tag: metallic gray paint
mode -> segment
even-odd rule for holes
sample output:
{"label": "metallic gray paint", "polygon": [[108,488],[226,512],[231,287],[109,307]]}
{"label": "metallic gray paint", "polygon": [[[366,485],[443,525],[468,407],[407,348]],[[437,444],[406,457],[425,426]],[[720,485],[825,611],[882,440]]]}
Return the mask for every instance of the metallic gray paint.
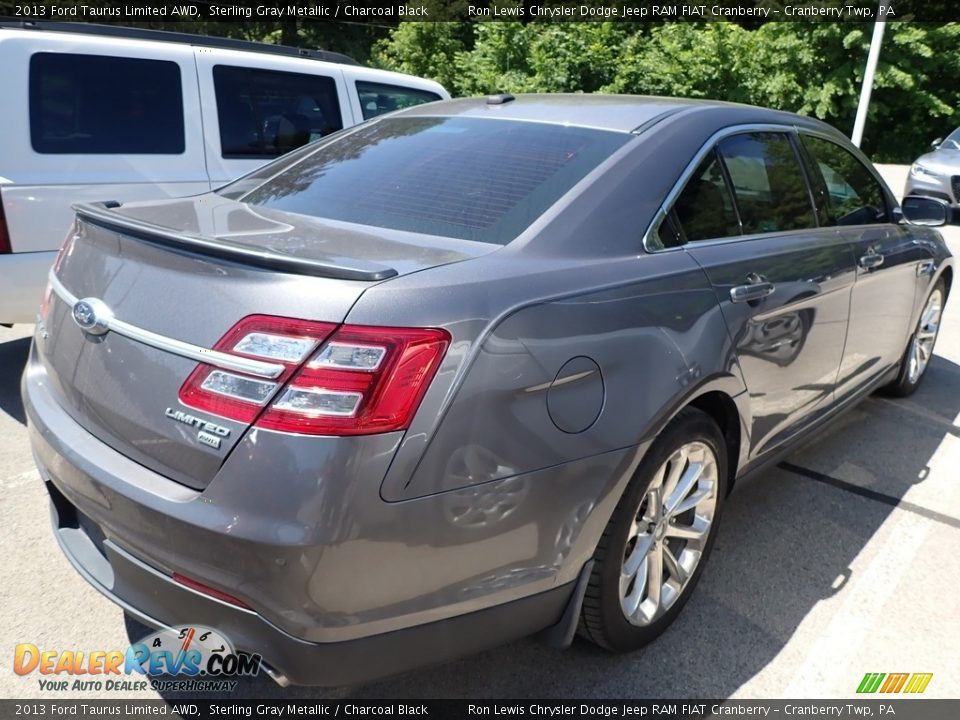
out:
{"label": "metallic gray paint", "polygon": [[[202,494],[154,473],[105,445],[58,409],[42,368],[32,362],[24,381],[34,450],[45,477],[97,524],[115,544],[163,572],[176,571],[230,591],[283,631],[308,641],[335,642],[380,633],[471,612],[572,581],[591,554],[605,522],[637,462],[638,448],[621,450],[527,475],[406,503],[388,505],[379,498],[379,484],[401,433],[358,438],[307,438],[260,430],[250,432]],[[274,483],[282,477],[283,492]]]}
{"label": "metallic gray paint", "polygon": [[[142,344],[183,357],[213,365],[220,368],[242,372],[247,374],[270,379],[278,377],[284,369],[284,365],[248,359],[187,343],[143,329],[125,322],[116,320],[108,306],[99,299],[87,299],[79,300],[67,290],[54,272],[50,272],[48,282],[51,289],[62,301],[72,308],[73,319],[84,332],[93,335],[103,335],[111,331]],[[78,316],[78,305],[83,315],[94,313],[97,319],[92,324],[84,317],[82,323]]]}
{"label": "metallic gray paint", "polygon": [[[953,261],[936,231],[904,225],[814,230],[704,243],[662,252],[646,252],[642,238],[696,157],[720,133],[759,124],[819,133],[849,147],[838,132],[807,118],[742,106],[714,103],[585,96],[534,96],[495,106],[466,99],[403,111],[410,114],[461,114],[583,124],[623,131],[644,128],[505,248],[363,228],[248,207],[217,195],[123,207],[122,214],[213,238],[236,231],[249,244],[261,236],[282,252],[314,254],[323,247],[325,261],[351,263],[357,256],[398,269],[398,276],[378,283],[305,276],[248,267],[79,222],[61,260],[57,277],[74,296],[101,298],[122,321],[209,349],[240,317],[257,313],[354,324],[445,327],[453,341],[407,432],[332,439],[283,434],[211,417],[231,432],[220,451],[198,443],[191,428],[163,417],[194,363],[111,333],[93,340],[72,323],[68,304],[54,299],[45,323],[50,337],[37,336],[22,386],[35,453],[44,478],[103,529],[110,543],[152,571],[182,573],[238,596],[256,611],[256,619],[299,641],[323,644],[369,639],[406,628],[412,633],[562,587],[567,598],[651,439],[684,407],[708,396],[733,408],[731,470],[754,469],[849,400],[890,376],[933,281],[952,270]],[[340,678],[280,650],[267,660],[300,682],[330,682]],[[751,272],[766,274],[776,292],[753,304],[731,303],[729,290]],[[157,589],[168,601],[160,621],[191,621],[196,604]],[[277,646],[266,631],[237,620],[236,631],[269,649]],[[856,258],[875,245],[885,259],[878,271],[858,268]],[[552,414],[587,407],[568,427]],[[530,633],[558,620],[558,613],[524,625]],[[932,273],[915,273],[920,264],[933,262]],[[135,604],[120,588],[111,597]]]}
{"label": "metallic gray paint", "polygon": [[[960,205],[960,195],[957,190],[960,185],[953,182],[953,178],[960,176],[960,150],[953,141],[948,140],[931,152],[918,157],[907,176],[903,193],[904,197],[914,194],[936,197],[946,201],[955,206]],[[911,171],[917,165],[922,166],[927,172],[919,175]]]}
{"label": "metallic gray paint", "polygon": [[[854,280],[854,262],[847,245],[835,232],[825,237],[823,231],[815,230],[756,237],[735,243],[691,245],[688,251],[704,269],[711,282],[734,343],[745,384],[749,388],[751,415],[751,458],[782,443],[809,417],[830,403],[838,367],[843,356],[848,323],[850,293]],[[731,287],[742,285],[752,272],[775,284],[774,292],[758,303],[732,302],[730,292]]]}

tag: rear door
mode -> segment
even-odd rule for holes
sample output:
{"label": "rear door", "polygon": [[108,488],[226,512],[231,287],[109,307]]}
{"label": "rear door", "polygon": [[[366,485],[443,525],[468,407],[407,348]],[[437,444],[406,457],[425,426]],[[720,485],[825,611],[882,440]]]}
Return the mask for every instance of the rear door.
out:
{"label": "rear door", "polygon": [[283,154],[314,140],[355,123],[349,106],[343,72],[338,65],[320,61],[265,55],[247,52],[198,47],[194,49],[204,114],[206,160],[209,173],[215,186],[236,178]]}
{"label": "rear door", "polygon": [[826,222],[836,227],[838,233],[854,250],[857,278],[851,299],[850,322],[846,345],[837,383],[838,396],[846,395],[868,384],[899,361],[904,351],[910,329],[917,285],[917,266],[930,256],[912,240],[908,227],[892,223],[890,208],[882,185],[864,163],[840,144],[822,137],[804,133],[800,138],[810,160],[815,192],[819,197],[818,205],[825,209]]}
{"label": "rear door", "polygon": [[854,261],[847,242],[835,230],[819,226],[791,132],[760,130],[735,134],[722,139],[700,165],[676,201],[672,218],[687,250],[703,268],[715,290],[734,343],[751,401],[752,452],[753,457],[783,442],[827,408],[832,398],[847,328],[849,297],[854,278]]}

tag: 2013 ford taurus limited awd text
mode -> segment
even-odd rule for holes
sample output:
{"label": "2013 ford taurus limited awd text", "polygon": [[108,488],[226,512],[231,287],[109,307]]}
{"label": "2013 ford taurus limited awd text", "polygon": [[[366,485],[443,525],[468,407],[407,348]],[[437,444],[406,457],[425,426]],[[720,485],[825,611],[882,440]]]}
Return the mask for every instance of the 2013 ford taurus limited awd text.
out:
{"label": "2013 ford taurus limited awd text", "polygon": [[578,632],[611,651],[629,651],[654,639],[681,611],[706,563],[728,493],[738,479],[772,461],[838,412],[877,388],[905,396],[924,378],[955,269],[936,226],[948,220],[949,207],[934,198],[907,198],[901,208],[863,155],[832,128],[808,118],[746,106],[639,96],[497,96],[431,104],[383,116],[305,146],[213,193],[178,200],[81,205],[51,274],[22,387],[35,455],[50,496],[56,538],[85,579],[139,620],[159,627],[193,622],[218,629],[241,650],[259,653],[281,681],[330,685],[354,683],[538,633],[562,647]]}

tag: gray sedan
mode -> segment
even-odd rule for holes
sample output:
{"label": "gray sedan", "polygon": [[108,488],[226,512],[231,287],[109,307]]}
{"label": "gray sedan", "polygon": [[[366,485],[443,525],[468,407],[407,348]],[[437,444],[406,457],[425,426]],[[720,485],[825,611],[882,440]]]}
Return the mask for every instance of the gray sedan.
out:
{"label": "gray sedan", "polygon": [[90,583],[136,618],[153,626],[211,627],[241,650],[259,654],[277,681],[334,685],[356,682],[479,650],[534,632],[561,648],[579,634],[612,651],[631,651],[657,638],[681,611],[704,569],[730,489],[801,443],[813,431],[875,390],[907,396],[925,377],[955,265],[934,225],[946,222],[949,208],[933,198],[910,198],[901,208],[867,159],[835,129],[809,118],[742,105],[643,97],[498,95],[425,105],[384,116],[304,147],[215,192],[180,200],[82,205],[50,277],[22,387],[34,453],[51,502],[55,534],[64,553]]}
{"label": "gray sedan", "polygon": [[905,186],[904,196],[919,195],[941,199],[955,206],[960,205],[960,127],[948,135],[946,139],[933,142],[933,150],[919,158],[911,165]]}

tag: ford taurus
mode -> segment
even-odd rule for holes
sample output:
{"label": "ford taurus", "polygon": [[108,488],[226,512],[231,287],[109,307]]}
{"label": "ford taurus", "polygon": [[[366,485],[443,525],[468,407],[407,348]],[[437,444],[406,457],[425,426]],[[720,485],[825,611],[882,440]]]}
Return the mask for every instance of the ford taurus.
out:
{"label": "ford taurus", "polygon": [[259,653],[280,682],[335,685],[363,681],[537,633],[561,647],[578,633],[610,651],[630,651],[654,639],[676,618],[702,573],[730,490],[872,391],[911,394],[928,368],[955,265],[934,225],[946,222],[950,208],[934,198],[909,198],[900,206],[866,158],[837,131],[810,118],[745,106],[636,96],[496,96],[437,103],[384,116],[305,146],[214,192],[180,200],[79,205],[43,300],[22,388],[34,452],[50,498],[56,539],[83,577],[135,618],[158,627],[191,622],[217,628],[240,649]]}

